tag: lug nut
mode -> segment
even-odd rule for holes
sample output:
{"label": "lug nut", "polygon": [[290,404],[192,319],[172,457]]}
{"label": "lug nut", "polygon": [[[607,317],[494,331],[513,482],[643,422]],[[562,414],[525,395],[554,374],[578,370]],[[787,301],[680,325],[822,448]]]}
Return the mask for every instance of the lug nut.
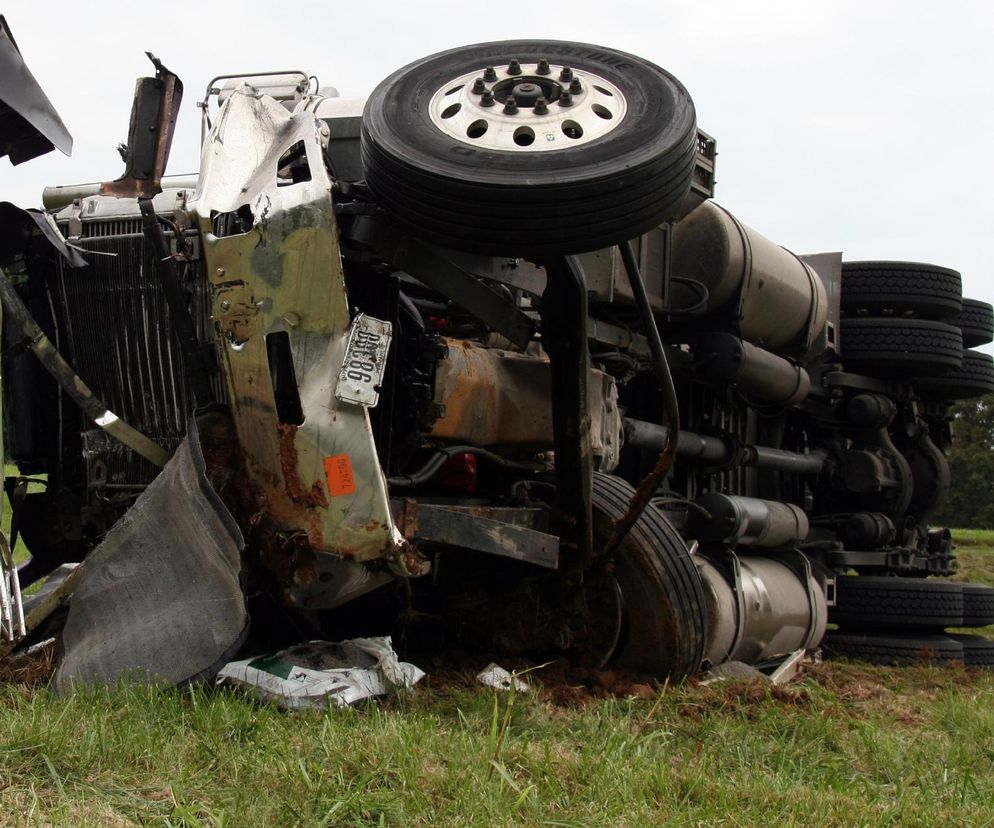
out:
{"label": "lug nut", "polygon": [[582,90],[582,86],[580,80],[574,77],[570,84],[569,91],[573,94],[579,94]]}
{"label": "lug nut", "polygon": [[507,72],[510,75],[517,75],[521,74],[521,69],[519,61],[515,59],[510,60]]}
{"label": "lug nut", "polygon": [[485,82],[483,78],[477,78],[474,82],[472,89],[473,94],[483,94],[486,90],[486,86]]}
{"label": "lug nut", "polygon": [[567,91],[563,91],[558,98],[558,102],[561,107],[567,107],[571,106],[573,102],[571,93]]}
{"label": "lug nut", "polygon": [[543,115],[548,113],[548,108],[546,99],[543,97],[538,97],[535,101],[533,109],[534,113],[538,115]]}
{"label": "lug nut", "polygon": [[494,96],[492,91],[488,90],[483,93],[480,102],[482,106],[486,107],[490,107],[494,105]]}
{"label": "lug nut", "polygon": [[564,66],[559,75],[559,79],[564,82],[569,81],[573,79],[573,73],[571,68],[567,66]]}
{"label": "lug nut", "polygon": [[503,110],[504,114],[513,114],[517,113],[518,109],[514,96],[508,96],[505,101],[504,108]]}
{"label": "lug nut", "polygon": [[493,82],[497,80],[497,75],[495,69],[492,67],[487,67],[484,72],[483,77],[485,81],[489,82]]}
{"label": "lug nut", "polygon": [[548,75],[551,71],[549,63],[547,59],[542,59],[538,61],[537,70],[537,74],[542,75]]}

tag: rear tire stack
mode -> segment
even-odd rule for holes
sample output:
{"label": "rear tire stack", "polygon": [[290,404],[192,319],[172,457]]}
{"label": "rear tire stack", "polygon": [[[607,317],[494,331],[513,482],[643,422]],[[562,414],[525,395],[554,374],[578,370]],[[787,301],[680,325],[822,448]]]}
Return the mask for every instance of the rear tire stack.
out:
{"label": "rear tire stack", "polygon": [[908,578],[884,576],[838,576],[836,582],[836,605],[829,610],[829,620],[840,628],[826,635],[823,646],[828,655],[883,665],[934,664],[964,664],[968,667],[994,668],[994,641],[984,636],[945,632],[946,628],[978,628],[994,624],[994,587],[981,584],[963,584],[927,578]]}
{"label": "rear tire stack", "polygon": [[946,268],[922,263],[883,261],[857,261],[842,263],[841,307],[844,317],[841,323],[840,352],[846,370],[874,377],[910,380],[933,377],[947,377],[961,370],[963,359],[963,340],[960,328],[948,321],[963,313],[960,273]]}

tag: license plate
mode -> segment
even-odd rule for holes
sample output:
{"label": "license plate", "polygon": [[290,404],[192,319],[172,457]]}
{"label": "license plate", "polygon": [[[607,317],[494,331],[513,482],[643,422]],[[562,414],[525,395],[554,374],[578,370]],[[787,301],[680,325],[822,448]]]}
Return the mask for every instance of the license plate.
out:
{"label": "license plate", "polygon": [[336,390],[336,399],[366,407],[375,407],[378,401],[392,335],[392,324],[360,313],[353,322]]}

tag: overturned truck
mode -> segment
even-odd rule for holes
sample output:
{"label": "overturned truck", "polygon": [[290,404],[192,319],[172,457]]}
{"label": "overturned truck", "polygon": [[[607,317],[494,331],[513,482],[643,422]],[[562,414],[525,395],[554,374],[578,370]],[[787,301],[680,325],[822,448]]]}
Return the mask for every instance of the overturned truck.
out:
{"label": "overturned truck", "polygon": [[[208,674],[246,640],[270,640],[284,626],[315,638],[350,630],[392,631],[411,646],[456,647],[622,667],[672,681],[731,660],[767,667],[822,644],[844,654],[888,662],[928,656],[983,664],[990,658],[986,643],[941,634],[945,628],[994,622],[994,589],[940,580],[955,569],[950,534],[927,523],[949,486],[950,403],[994,390],[992,357],[970,349],[992,339],[991,306],[962,298],[958,272],[919,263],[846,261],[841,253],[797,255],[766,239],[713,200],[715,141],[698,128],[691,98],[677,79],[644,59],[601,47],[548,40],[476,44],[430,56],[391,74],[364,102],[340,98],[302,72],[215,78],[205,93],[200,174],[161,179],[182,86],[164,66],[138,84],[125,177],[107,184],[48,188],[44,202],[80,263],[49,245],[31,245],[4,270],[29,315],[91,394],[88,409],[26,349],[24,327],[5,324],[3,373],[7,451],[24,476],[48,476],[40,492],[8,479],[16,530],[31,551],[21,586],[82,560],[66,627],[66,657],[80,676],[103,677],[137,666],[179,681]],[[139,636],[121,662],[92,650],[128,634]],[[220,601],[203,573],[221,561],[228,578]]]}

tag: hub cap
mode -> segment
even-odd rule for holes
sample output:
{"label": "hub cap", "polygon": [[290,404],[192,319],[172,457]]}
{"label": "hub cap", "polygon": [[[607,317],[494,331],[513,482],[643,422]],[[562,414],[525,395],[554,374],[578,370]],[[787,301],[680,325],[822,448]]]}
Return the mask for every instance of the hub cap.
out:
{"label": "hub cap", "polygon": [[429,103],[431,121],[445,134],[462,143],[482,149],[516,152],[554,151],[578,146],[600,138],[617,128],[627,115],[627,102],[620,89],[609,81],[588,71],[543,62],[527,63],[512,61],[507,65],[482,68],[449,81],[435,92]]}

